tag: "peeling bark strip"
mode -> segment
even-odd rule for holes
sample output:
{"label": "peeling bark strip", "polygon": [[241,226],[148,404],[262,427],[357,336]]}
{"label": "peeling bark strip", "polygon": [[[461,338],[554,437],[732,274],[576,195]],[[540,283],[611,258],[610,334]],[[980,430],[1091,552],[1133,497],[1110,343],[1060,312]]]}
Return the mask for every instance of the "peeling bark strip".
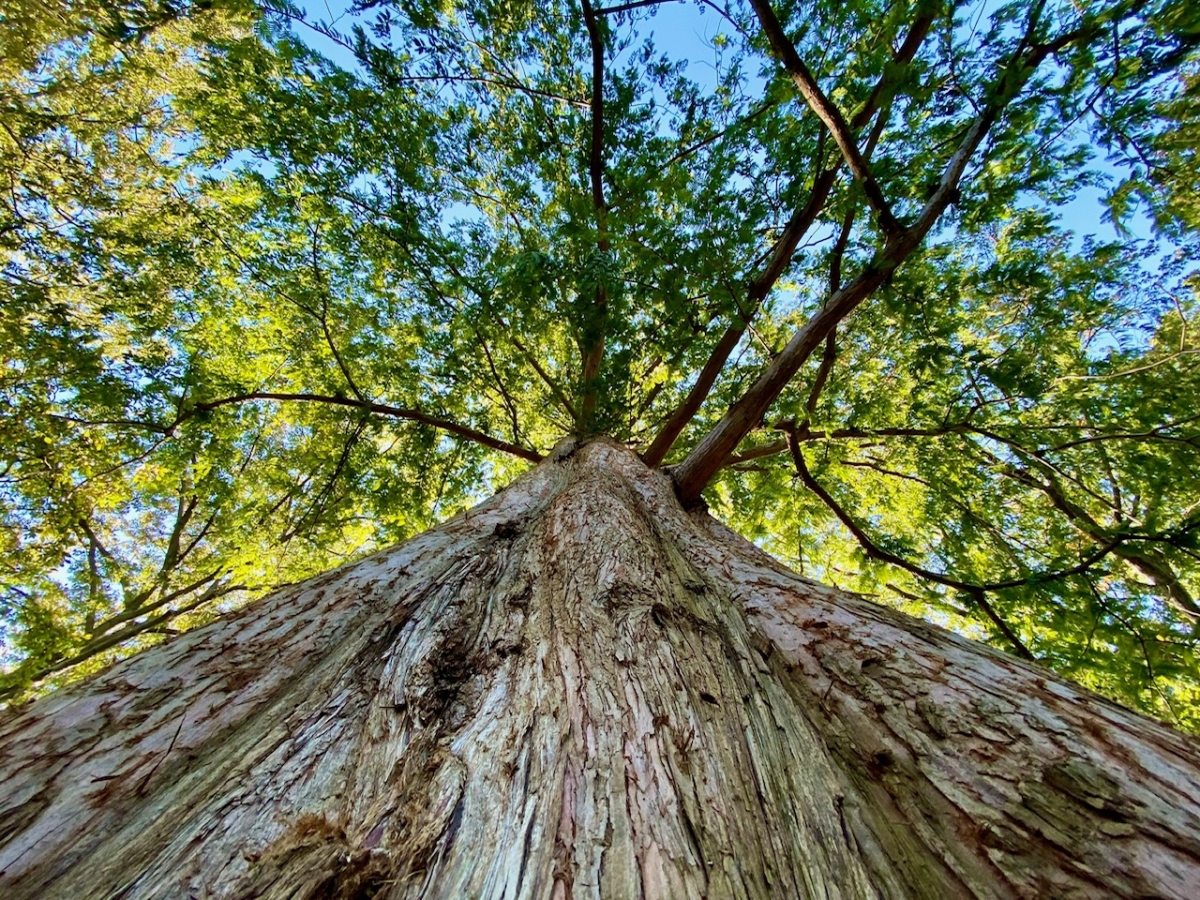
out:
{"label": "peeling bark strip", "polygon": [[600,441],[555,456],[487,503],[401,546],[265,598],[244,611],[120,663],[96,678],[37,701],[0,726],[0,891],[5,900],[104,898],[555,898],[1195,897],[1200,878],[1200,747],[1182,735],[1054,678],[1049,672],[794,575],[702,513],[685,513],[667,480],[620,447]]}

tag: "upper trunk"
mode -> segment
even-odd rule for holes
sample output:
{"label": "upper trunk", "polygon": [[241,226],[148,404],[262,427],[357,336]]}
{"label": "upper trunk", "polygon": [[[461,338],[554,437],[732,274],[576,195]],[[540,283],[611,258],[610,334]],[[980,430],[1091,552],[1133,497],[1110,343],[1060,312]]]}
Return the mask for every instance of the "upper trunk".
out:
{"label": "upper trunk", "polygon": [[705,515],[682,510],[667,479],[612,443],[598,441],[556,457],[479,507],[403,545],[265,598],[241,612],[157,647],[23,709],[0,729],[0,894],[7,898],[717,897],[1188,897],[1200,882],[1200,752],[1191,740],[1029,665],[849,595],[800,579]]}

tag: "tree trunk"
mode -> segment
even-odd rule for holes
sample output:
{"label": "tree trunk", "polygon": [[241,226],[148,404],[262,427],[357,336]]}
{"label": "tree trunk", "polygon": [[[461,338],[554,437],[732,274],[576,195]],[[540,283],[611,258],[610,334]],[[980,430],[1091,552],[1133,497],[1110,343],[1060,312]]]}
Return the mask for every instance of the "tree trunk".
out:
{"label": "tree trunk", "polygon": [[597,441],[556,455],[493,499],[406,544],[269,596],[240,612],[124,661],[93,679],[36,701],[0,727],[0,897],[23,898],[551,898],[1200,897],[1200,750],[1194,741],[1023,662],[793,574],[707,516],[682,510],[667,478],[611,442]]}

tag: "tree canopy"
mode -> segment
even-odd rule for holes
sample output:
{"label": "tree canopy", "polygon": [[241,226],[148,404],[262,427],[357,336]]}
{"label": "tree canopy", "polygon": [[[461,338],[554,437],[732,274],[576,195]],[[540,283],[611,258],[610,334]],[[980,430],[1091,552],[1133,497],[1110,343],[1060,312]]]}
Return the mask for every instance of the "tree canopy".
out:
{"label": "tree canopy", "polygon": [[1092,688],[1189,729],[1200,729],[1200,352],[1197,283],[1200,10],[1186,0],[687,2],[365,0],[345,9],[244,0],[6,1],[0,8],[0,242],[1,264],[0,573],[6,700],[76,676],[272,589],[409,536],[480,500],[548,453],[562,435],[610,434],[672,472],[685,503],[707,502],[719,517],[801,571],[1046,664]]}

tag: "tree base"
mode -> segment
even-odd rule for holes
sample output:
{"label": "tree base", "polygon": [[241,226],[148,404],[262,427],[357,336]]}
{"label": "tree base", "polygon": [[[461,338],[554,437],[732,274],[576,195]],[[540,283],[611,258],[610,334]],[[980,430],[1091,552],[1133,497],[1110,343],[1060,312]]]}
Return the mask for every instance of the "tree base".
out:
{"label": "tree base", "polygon": [[98,677],[32,704],[0,730],[0,892],[6,898],[369,898],[1189,897],[1200,883],[1200,754],[1194,741],[1014,659],[793,574],[705,515],[681,509],[668,479],[613,443],[596,441],[552,459],[489,501],[409,543],[277,593],[228,618],[125,661]]}

